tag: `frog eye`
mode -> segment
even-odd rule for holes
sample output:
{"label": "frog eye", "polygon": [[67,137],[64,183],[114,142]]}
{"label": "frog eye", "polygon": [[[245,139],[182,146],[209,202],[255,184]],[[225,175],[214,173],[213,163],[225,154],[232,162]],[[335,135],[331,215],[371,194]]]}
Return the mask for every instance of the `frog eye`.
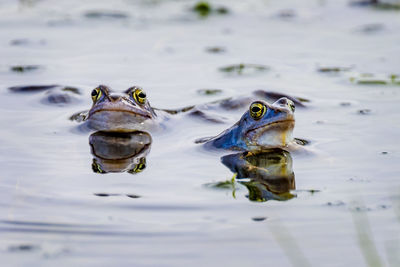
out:
{"label": "frog eye", "polygon": [[132,96],[136,102],[140,104],[144,104],[146,100],[146,94],[143,90],[139,89],[136,89],[136,90],[132,92]]}
{"label": "frog eye", "polygon": [[266,112],[267,108],[265,105],[259,102],[255,102],[250,106],[250,110],[249,111],[252,118],[256,120],[260,119]]}
{"label": "frog eye", "polygon": [[146,160],[145,158],[141,158],[139,161],[139,163],[132,169],[128,171],[128,172],[132,174],[142,172],[146,167]]}
{"label": "frog eye", "polygon": [[293,102],[289,102],[288,105],[291,111],[294,112],[295,110],[295,106]]}
{"label": "frog eye", "polygon": [[98,88],[94,89],[91,93],[91,95],[93,102],[94,102],[98,101],[102,95],[102,91]]}
{"label": "frog eye", "polygon": [[107,173],[101,168],[100,164],[96,163],[95,159],[92,164],[92,168],[93,172],[98,173],[102,173],[100,174]]}

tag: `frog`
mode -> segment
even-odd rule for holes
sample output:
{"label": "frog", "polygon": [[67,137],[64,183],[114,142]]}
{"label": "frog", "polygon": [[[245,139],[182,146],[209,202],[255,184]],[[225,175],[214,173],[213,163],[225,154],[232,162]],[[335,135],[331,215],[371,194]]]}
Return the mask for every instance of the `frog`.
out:
{"label": "frog", "polygon": [[88,111],[86,119],[90,128],[102,131],[124,132],[146,128],[156,120],[157,116],[154,110],[151,106],[143,89],[137,86],[133,86],[124,91],[123,94],[112,93],[108,86],[100,85],[91,91],[91,95],[93,102],[92,108]]}
{"label": "frog", "polygon": [[293,171],[293,160],[290,152],[280,148],[273,148],[260,151],[248,151],[235,153],[222,156],[220,161],[229,169],[234,173],[234,178],[230,181],[220,182],[209,184],[214,188],[226,188],[235,190],[239,184],[245,186],[248,191],[247,197],[250,201],[261,202],[272,200],[284,201],[292,199],[297,195],[291,192],[296,189],[295,182],[295,175]]}
{"label": "frog", "polygon": [[98,131],[89,135],[89,144],[93,158],[91,166],[93,172],[100,174],[126,172],[130,174],[137,174],[143,172],[146,167],[146,156],[149,154],[152,142],[152,138],[149,133],[140,131],[128,132],[108,132]]}
{"label": "frog", "polygon": [[207,137],[196,140],[196,143],[204,143],[204,146],[211,148],[231,150],[239,150],[246,151],[261,150],[271,148],[287,148],[296,146],[297,142],[293,137],[293,131],[295,124],[295,116],[294,118],[295,105],[293,101],[286,97],[282,97],[271,104],[261,100],[257,100],[250,104],[249,108],[235,124],[218,135],[214,137]]}
{"label": "frog", "polygon": [[304,108],[303,99],[292,97],[278,93],[258,90],[246,97],[232,98],[227,98],[203,104],[187,106],[182,108],[174,109],[164,109],[152,107],[143,88],[136,86],[131,87],[121,93],[114,93],[108,86],[100,85],[91,91],[91,96],[93,103],[89,111],[78,112],[69,118],[72,120],[86,123],[89,129],[104,131],[126,132],[138,130],[142,130],[151,131],[164,122],[170,120],[172,116],[179,114],[184,114],[192,118],[196,117],[209,122],[218,123],[224,123],[228,120],[219,114],[221,109],[229,112],[236,109],[241,109],[250,102],[255,99],[265,99],[274,100],[283,96],[295,103]]}

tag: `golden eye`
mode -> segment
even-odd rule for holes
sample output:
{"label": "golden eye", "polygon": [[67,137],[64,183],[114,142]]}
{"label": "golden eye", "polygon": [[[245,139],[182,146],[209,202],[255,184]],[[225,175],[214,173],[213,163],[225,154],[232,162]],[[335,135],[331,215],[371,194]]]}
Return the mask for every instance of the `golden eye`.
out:
{"label": "golden eye", "polygon": [[107,173],[103,170],[102,170],[101,166],[94,160],[92,164],[92,168],[93,172],[98,173]]}
{"label": "golden eye", "polygon": [[146,94],[143,90],[139,89],[135,89],[137,90],[133,91],[132,95],[136,102],[140,104],[144,104],[146,100]]}
{"label": "golden eye", "polygon": [[139,161],[139,162],[133,169],[129,170],[129,173],[133,173],[131,174],[142,172],[146,167],[146,160],[145,158],[141,158]]}
{"label": "golden eye", "polygon": [[94,89],[91,93],[91,95],[93,102],[94,102],[98,101],[102,95],[102,91],[98,88]]}
{"label": "golden eye", "polygon": [[295,110],[295,106],[293,102],[289,102],[289,104],[288,104],[290,109],[291,109],[292,112],[296,111]]}
{"label": "golden eye", "polygon": [[252,118],[256,120],[260,119],[266,112],[267,108],[264,104],[258,102],[254,102],[250,107],[250,111],[249,111]]}

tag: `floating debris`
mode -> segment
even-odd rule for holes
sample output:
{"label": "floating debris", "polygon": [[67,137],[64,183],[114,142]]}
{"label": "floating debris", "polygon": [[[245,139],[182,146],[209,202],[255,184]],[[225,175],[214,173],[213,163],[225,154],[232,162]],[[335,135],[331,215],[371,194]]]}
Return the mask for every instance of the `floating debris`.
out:
{"label": "floating debris", "polygon": [[141,198],[141,196],[132,194],[127,194],[126,196],[130,198],[137,199],[137,198]]}
{"label": "floating debris", "polygon": [[119,194],[105,193],[94,193],[95,196],[102,197],[117,196],[121,195]]}
{"label": "floating debris", "polygon": [[70,92],[76,94],[81,95],[81,91],[77,88],[73,87],[68,87],[68,86],[61,89],[63,91]]}
{"label": "floating debris", "polygon": [[327,73],[333,73],[344,72],[348,71],[352,69],[352,67],[319,67],[317,68],[318,72]]}
{"label": "floating debris", "polygon": [[355,75],[349,78],[352,83],[354,83],[362,85],[393,85],[400,86],[400,79],[399,75],[395,74],[383,75],[377,75],[369,73],[360,73],[362,74]]}
{"label": "floating debris", "polygon": [[27,72],[37,70],[41,68],[39,65],[16,65],[18,66],[13,66],[9,69],[14,72],[18,72],[20,73]]}
{"label": "floating debris", "polygon": [[208,47],[207,46],[206,51],[210,53],[215,53],[215,54],[219,53],[223,53],[227,51],[225,49],[224,47],[220,47],[216,46],[214,47]]}
{"label": "floating debris", "polygon": [[224,91],[220,89],[200,89],[196,91],[198,92],[197,93],[201,95],[215,95],[220,94]]}
{"label": "floating debris", "polygon": [[38,92],[43,91],[50,90],[54,88],[59,87],[59,85],[29,85],[27,86],[17,86],[9,87],[8,89],[13,92]]}
{"label": "floating debris", "polygon": [[197,3],[196,3],[194,7],[193,6],[192,11],[197,13],[200,17],[206,17],[212,14],[212,13],[225,15],[223,14],[228,14],[229,12],[228,8],[222,6],[215,8],[211,6],[211,4],[205,1],[201,1]]}
{"label": "floating debris", "polygon": [[19,39],[14,39],[10,41],[10,45],[13,46],[17,46],[34,45],[43,45],[47,42],[43,39],[39,40],[32,40],[25,38],[21,38]]}
{"label": "floating debris", "polygon": [[267,217],[253,217],[252,220],[258,222],[263,221],[267,219]]}
{"label": "floating debris", "polygon": [[247,74],[251,73],[262,72],[266,71],[270,69],[269,67],[265,65],[255,64],[246,64],[242,63],[240,64],[230,65],[223,67],[219,68],[220,71],[223,72],[235,74],[240,75]]}
{"label": "floating debris", "polygon": [[371,110],[369,109],[362,109],[357,112],[362,115],[367,115],[371,114]]}
{"label": "floating debris", "polygon": [[8,249],[9,251],[14,252],[27,252],[36,250],[40,249],[40,247],[36,245],[28,244],[19,244],[21,245],[10,246]]}
{"label": "floating debris", "polygon": [[129,15],[123,12],[119,11],[89,11],[84,14],[84,15],[86,18],[95,19],[126,19],[130,16]]}

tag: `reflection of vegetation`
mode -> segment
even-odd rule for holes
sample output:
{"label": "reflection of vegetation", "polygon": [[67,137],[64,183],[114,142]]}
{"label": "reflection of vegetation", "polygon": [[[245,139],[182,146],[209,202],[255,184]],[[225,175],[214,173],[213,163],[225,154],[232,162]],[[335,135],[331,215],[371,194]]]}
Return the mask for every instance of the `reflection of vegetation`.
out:
{"label": "reflection of vegetation", "polygon": [[308,260],[305,256],[297,242],[295,238],[291,235],[290,231],[286,228],[282,222],[277,221],[277,222],[269,224],[270,231],[276,241],[284,252],[286,256],[293,266],[299,266],[303,267],[308,266],[312,266]]}
{"label": "reflection of vegetation", "polygon": [[196,3],[194,7],[191,9],[195,12],[201,17],[206,17],[210,15],[212,13],[221,14],[225,14],[229,13],[229,10],[225,7],[219,7],[215,8],[211,6],[211,4],[205,1],[201,1],[197,3]]}
{"label": "reflection of vegetation", "polygon": [[373,267],[382,266],[382,260],[381,260],[374,242],[372,239],[371,231],[368,219],[364,211],[358,211],[356,210],[352,212],[354,222],[361,251],[368,266]]}
{"label": "reflection of vegetation", "polygon": [[210,53],[222,53],[226,51],[224,47],[219,47],[215,46],[217,47],[210,47],[206,48],[206,51]]}
{"label": "reflection of vegetation", "polygon": [[237,174],[234,174],[232,178],[229,180],[218,182],[213,183],[205,184],[206,187],[217,189],[228,190],[232,190],[232,194],[233,198],[236,198],[236,193],[237,187],[236,178]]}
{"label": "reflection of vegetation", "polygon": [[201,89],[197,90],[197,93],[201,95],[216,95],[222,93],[222,90],[220,89]]}
{"label": "reflection of vegetation", "polygon": [[36,70],[40,68],[38,65],[19,65],[17,66],[13,66],[11,67],[11,71],[16,72],[20,72],[20,73],[32,71]]}
{"label": "reflection of vegetation", "polygon": [[385,3],[382,3],[382,1],[376,0],[362,0],[360,1],[351,2],[353,6],[369,6],[379,10],[400,10],[400,4],[398,3],[391,3],[386,1]]}
{"label": "reflection of vegetation", "polygon": [[94,19],[125,19],[129,17],[128,15],[122,12],[116,11],[89,11],[85,13],[85,17],[87,18]]}
{"label": "reflection of vegetation", "polygon": [[231,65],[219,68],[220,71],[223,72],[236,74],[241,75],[246,73],[247,72],[260,72],[269,70],[269,67],[264,65],[256,64],[247,64],[239,63],[241,64]]}
{"label": "reflection of vegetation", "polygon": [[399,76],[395,74],[383,75],[378,75],[367,73],[360,73],[362,74],[355,75],[351,77],[350,76],[350,81],[357,84],[364,85],[400,85],[400,81]]}
{"label": "reflection of vegetation", "polygon": [[352,68],[348,67],[320,67],[316,70],[318,70],[318,72],[327,73],[335,73],[348,71]]}

